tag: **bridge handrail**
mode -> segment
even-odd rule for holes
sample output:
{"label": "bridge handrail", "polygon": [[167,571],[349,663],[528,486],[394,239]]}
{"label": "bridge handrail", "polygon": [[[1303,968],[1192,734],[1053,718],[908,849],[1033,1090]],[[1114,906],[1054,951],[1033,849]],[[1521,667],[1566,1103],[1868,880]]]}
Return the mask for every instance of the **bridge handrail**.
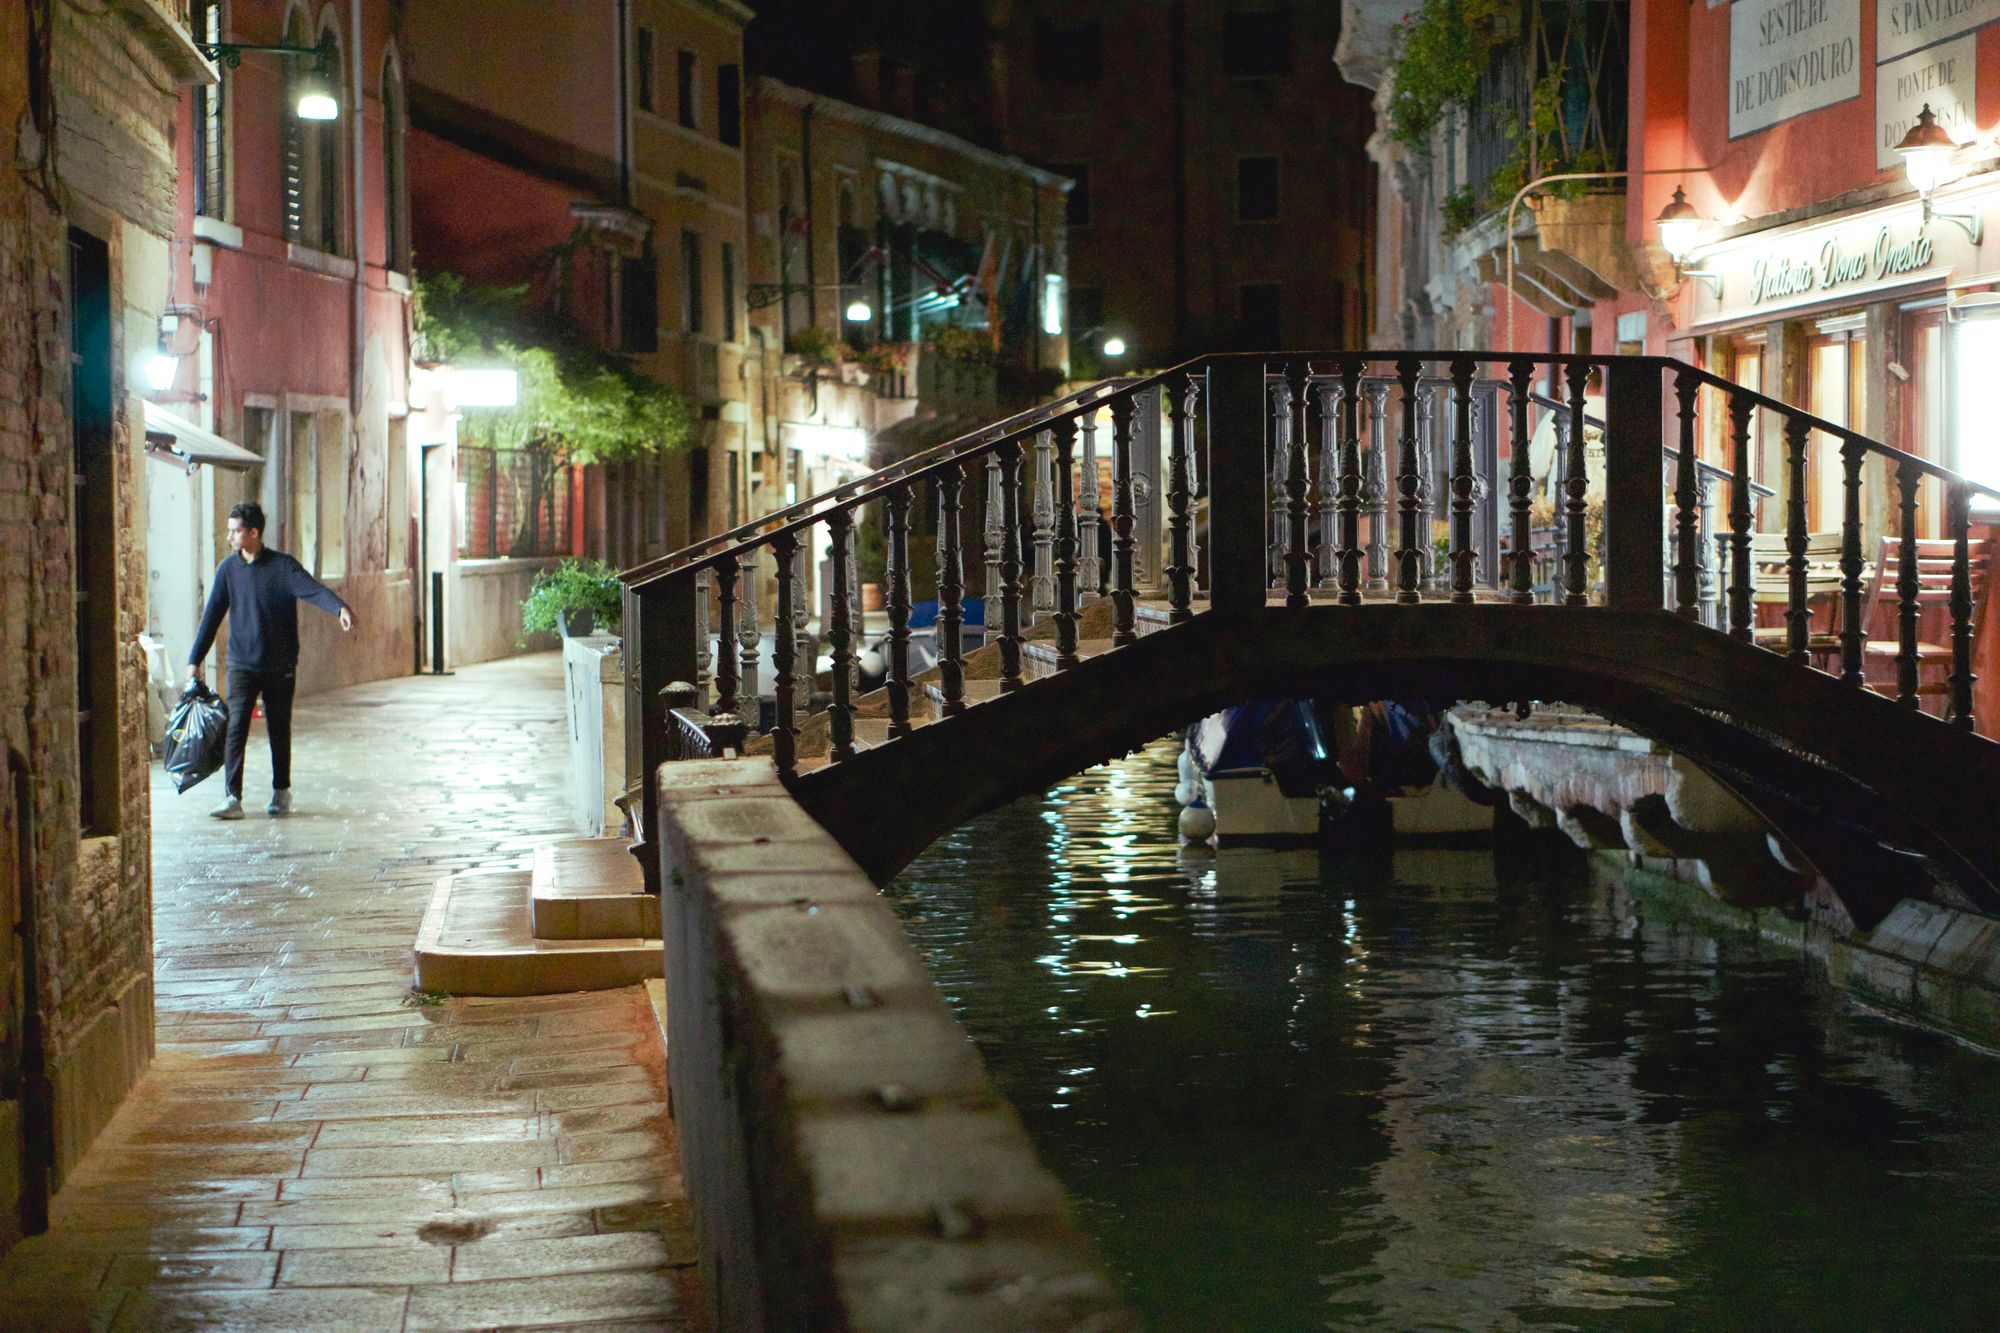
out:
{"label": "bridge handrail", "polygon": [[837,502],[886,485],[928,474],[930,466],[981,450],[982,445],[1001,443],[1007,435],[1044,428],[1049,421],[1092,404],[1101,405],[1119,396],[1126,387],[1142,387],[1157,376],[1140,381],[1128,376],[1101,380],[949,440],[721,533],[621,572],[619,577],[627,586],[640,587],[699,562],[706,563],[819,521],[827,508],[840,508]]}

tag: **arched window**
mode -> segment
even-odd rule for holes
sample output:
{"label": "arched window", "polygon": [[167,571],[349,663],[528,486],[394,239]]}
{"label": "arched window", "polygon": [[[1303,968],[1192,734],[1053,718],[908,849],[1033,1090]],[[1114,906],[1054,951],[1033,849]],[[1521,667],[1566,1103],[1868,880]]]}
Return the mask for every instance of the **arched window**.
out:
{"label": "arched window", "polygon": [[332,7],[326,7],[318,34],[313,32],[302,8],[294,8],[287,21],[285,44],[310,47],[325,40],[334,50],[326,74],[341,112],[332,120],[304,121],[296,115],[300,86],[313,70],[310,59],[287,58],[284,115],[284,203],[287,240],[300,246],[333,254],[345,254],[343,134],[349,109],[340,38]]}
{"label": "arched window", "polygon": [[383,108],[383,153],[382,198],[386,267],[405,274],[411,271],[410,226],[406,160],[406,140],[407,118],[403,81],[399,63],[393,50],[385,59],[382,77],[381,96]]}

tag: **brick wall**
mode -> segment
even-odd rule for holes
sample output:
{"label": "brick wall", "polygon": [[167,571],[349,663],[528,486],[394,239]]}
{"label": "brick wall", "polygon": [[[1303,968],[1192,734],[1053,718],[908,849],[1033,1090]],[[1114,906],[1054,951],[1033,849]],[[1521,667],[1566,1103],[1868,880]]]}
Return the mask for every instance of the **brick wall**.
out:
{"label": "brick wall", "polygon": [[[169,130],[177,93],[174,75],[115,13],[90,15],[64,4],[29,0],[0,9],[0,161],[34,162],[45,146],[29,112],[30,18],[52,23],[56,110],[51,198],[19,171],[0,172],[0,742],[28,781],[25,807],[6,790],[0,905],[0,1090],[0,1118],[0,1248],[11,1242],[21,1175],[19,1093],[24,1063],[23,1014],[31,994],[40,1006],[54,1113],[55,1182],[81,1155],[146,1065],[152,1050],[150,836],[143,662],[136,641],[145,621],[144,480],[137,398],[130,396],[124,368],[166,301],[165,278],[174,186]],[[115,833],[81,839],[76,706],[77,695],[66,274],[71,225],[104,239],[110,256],[112,415],[111,528],[88,539],[112,544],[113,641],[91,646],[115,662],[116,763],[106,777],[113,792]],[[35,915],[38,976],[27,976],[11,930],[25,909]],[[32,883],[19,874],[24,838],[33,843]]]}

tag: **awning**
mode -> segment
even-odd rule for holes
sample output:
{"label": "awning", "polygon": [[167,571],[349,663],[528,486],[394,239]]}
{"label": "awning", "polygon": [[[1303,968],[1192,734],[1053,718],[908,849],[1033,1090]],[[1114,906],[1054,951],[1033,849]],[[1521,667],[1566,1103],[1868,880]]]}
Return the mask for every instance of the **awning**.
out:
{"label": "awning", "polygon": [[264,461],[260,456],[184,419],[148,400],[144,406],[146,450],[148,455],[167,462],[183,463],[190,469],[203,462],[218,467],[240,470],[261,466]]}

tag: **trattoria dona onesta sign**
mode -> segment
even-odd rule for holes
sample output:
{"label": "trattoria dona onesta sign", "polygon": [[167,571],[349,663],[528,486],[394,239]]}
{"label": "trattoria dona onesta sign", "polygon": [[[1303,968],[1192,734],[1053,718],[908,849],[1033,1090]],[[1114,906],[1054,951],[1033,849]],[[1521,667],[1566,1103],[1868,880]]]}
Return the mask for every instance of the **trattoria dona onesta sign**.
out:
{"label": "trattoria dona onesta sign", "polygon": [[1786,253],[1754,260],[1751,266],[1751,303],[1761,305],[1802,297],[1813,300],[1817,293],[1835,294],[1845,286],[1881,281],[1930,268],[1934,259],[1932,241],[1920,232],[1898,237],[1889,226],[1884,225],[1877,230],[1872,247],[1861,249],[1843,248],[1843,238],[1837,235],[1826,238],[1816,258],[1803,260]]}
{"label": "trattoria dona onesta sign", "polygon": [[[1906,201],[1823,223],[1748,235],[1696,250],[1687,266],[1716,274],[1723,284],[1720,298],[1704,283],[1688,283],[1693,324],[1704,325],[1755,318],[1778,311],[1864,297],[1916,285],[1986,281],[1992,267],[1960,226],[1939,220],[1922,227],[1916,201]],[[1990,211],[2000,195],[1985,179],[1944,196],[1946,206]]]}

